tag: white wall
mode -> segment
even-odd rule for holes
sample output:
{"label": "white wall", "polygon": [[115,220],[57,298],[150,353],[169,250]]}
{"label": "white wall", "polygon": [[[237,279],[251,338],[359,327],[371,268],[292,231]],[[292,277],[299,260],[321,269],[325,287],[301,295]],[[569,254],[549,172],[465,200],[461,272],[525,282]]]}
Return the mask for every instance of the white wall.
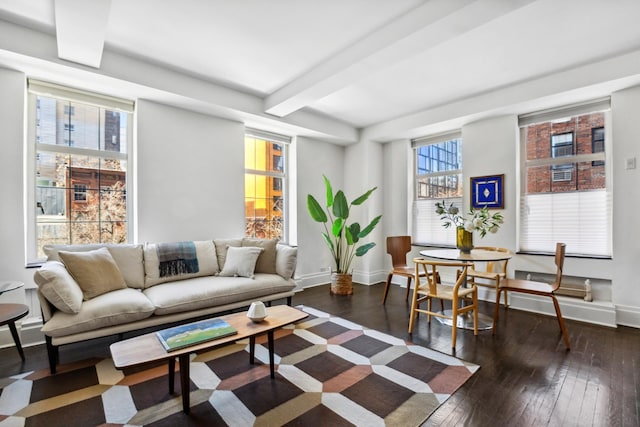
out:
{"label": "white wall", "polygon": [[[363,229],[378,215],[383,215],[382,222],[387,221],[384,217],[384,175],[383,144],[366,140],[361,140],[356,144],[348,146],[345,151],[345,181],[344,190],[349,202],[355,199],[374,187],[378,187],[362,205],[352,207],[350,212],[349,223],[358,222]],[[385,262],[384,226],[380,223],[370,234],[356,245],[359,246],[364,243],[375,242],[376,246],[363,257],[355,257],[352,265],[354,281],[363,284],[374,284],[386,279],[388,271],[384,268]]]}
{"label": "white wall", "polygon": [[[22,327],[18,329],[23,342],[27,343],[40,340],[39,323],[40,310],[34,290],[33,269],[26,268],[26,255],[24,223],[24,171],[25,167],[24,146],[26,95],[26,78],[23,73],[0,68],[0,143],[1,147],[0,164],[0,193],[2,197],[2,209],[0,209],[0,281],[22,281],[25,286],[17,290],[11,291],[0,296],[0,303],[23,303],[30,306],[30,314],[16,323]],[[6,326],[0,327],[0,347],[13,346],[14,342]]]}
{"label": "white wall", "polygon": [[298,221],[297,227],[298,243],[298,261],[296,269],[296,280],[301,287],[330,282],[330,270],[334,265],[329,251],[320,233],[325,230],[321,224],[313,221],[307,212],[307,195],[312,194],[323,207],[326,200],[324,182],[322,175],[328,176],[334,190],[343,188],[345,167],[344,156],[344,147],[317,140],[299,137],[296,142],[297,160],[297,199]]}
{"label": "white wall", "polygon": [[[1,146],[0,165],[0,194],[2,194],[2,208],[0,212],[0,281],[13,280],[22,281],[29,287],[33,286],[33,270],[25,269],[24,206],[24,192],[23,187],[25,162],[24,157],[24,119],[26,99],[26,78],[22,73],[4,69],[0,69],[0,142]],[[2,301],[24,299],[24,291],[12,291],[0,297]]]}
{"label": "white wall", "polygon": [[244,127],[242,123],[234,122],[141,100],[137,104],[137,189],[136,193],[138,226],[137,234],[139,242],[151,241],[202,240],[206,239],[243,236],[245,231],[244,204]]}
{"label": "white wall", "polygon": [[[640,86],[614,93],[611,99],[612,110],[613,170],[613,264],[610,272],[613,280],[613,301],[616,306],[618,324],[640,327],[640,281],[636,264],[640,258],[640,226],[635,218],[640,210],[640,123]],[[625,161],[629,158],[636,158],[636,169],[625,169]]]}

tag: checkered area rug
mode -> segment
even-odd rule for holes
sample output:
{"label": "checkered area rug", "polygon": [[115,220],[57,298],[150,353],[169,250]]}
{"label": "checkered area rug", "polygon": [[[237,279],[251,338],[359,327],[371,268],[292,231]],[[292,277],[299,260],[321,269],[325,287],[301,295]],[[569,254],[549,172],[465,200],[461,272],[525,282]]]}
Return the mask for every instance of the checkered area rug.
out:
{"label": "checkered area rug", "polygon": [[0,380],[0,426],[163,426],[200,425],[204,426],[299,425],[307,426],[380,425],[417,426],[426,420],[430,414],[479,369],[477,365],[425,348],[308,307],[298,307],[310,315],[307,319],[276,332],[275,350],[276,378],[270,379],[266,338],[257,340],[255,365],[249,365],[248,339],[213,351],[193,356],[190,367],[191,414],[182,413],[179,380],[176,381],[176,395],[169,395],[166,365],[135,372],[121,372],[114,368],[111,359],[85,361],[71,365],[60,365],[58,374],[51,376],[48,370],[31,372]]}

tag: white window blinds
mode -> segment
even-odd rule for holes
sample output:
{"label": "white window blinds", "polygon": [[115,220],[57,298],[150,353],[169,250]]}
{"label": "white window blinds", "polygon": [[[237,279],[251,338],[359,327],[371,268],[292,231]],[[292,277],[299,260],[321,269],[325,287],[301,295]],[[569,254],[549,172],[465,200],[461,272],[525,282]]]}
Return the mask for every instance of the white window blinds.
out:
{"label": "white window blinds", "polygon": [[[609,99],[531,114],[520,117],[522,153],[522,171],[520,209],[519,250],[525,252],[553,253],[557,242],[567,243],[567,254],[602,257],[610,257],[612,252],[611,233],[611,212],[612,200],[609,181],[608,165],[606,161],[610,136],[608,131],[609,117]],[[558,139],[572,139],[559,157],[557,150]],[[593,137],[601,138],[602,128],[605,135],[604,151],[601,144],[594,144]]]}

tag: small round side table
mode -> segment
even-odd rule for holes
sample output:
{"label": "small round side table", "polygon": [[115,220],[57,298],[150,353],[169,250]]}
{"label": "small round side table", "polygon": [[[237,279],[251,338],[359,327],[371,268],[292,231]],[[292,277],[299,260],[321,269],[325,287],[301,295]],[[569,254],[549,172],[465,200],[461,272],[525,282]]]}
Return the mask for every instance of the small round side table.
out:
{"label": "small round side table", "polygon": [[[24,317],[29,313],[29,307],[23,304],[9,303],[0,303],[0,326],[8,325],[17,349],[22,360],[26,360],[24,354],[16,327],[15,322]],[[0,281],[0,295],[6,292],[17,289],[23,286],[23,282],[11,281]]]}

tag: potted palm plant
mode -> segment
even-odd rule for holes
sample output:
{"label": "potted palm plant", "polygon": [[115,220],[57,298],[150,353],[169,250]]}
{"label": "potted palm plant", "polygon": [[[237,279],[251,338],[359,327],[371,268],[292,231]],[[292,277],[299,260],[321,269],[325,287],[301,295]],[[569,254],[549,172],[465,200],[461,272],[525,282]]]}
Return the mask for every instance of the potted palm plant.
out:
{"label": "potted palm plant", "polygon": [[311,218],[317,222],[323,223],[324,229],[322,233],[325,242],[329,248],[335,264],[335,269],[332,273],[331,286],[330,290],[332,294],[349,295],[353,294],[351,265],[355,257],[361,257],[376,245],[372,242],[362,244],[356,247],[359,241],[370,233],[376,226],[383,215],[376,216],[366,227],[362,228],[359,223],[355,222],[348,224],[348,220],[351,208],[360,205],[365,202],[377,187],[371,189],[349,203],[343,191],[339,190],[334,193],[329,179],[323,175],[326,192],[326,206],[323,208],[313,195],[307,194],[307,207]]}

